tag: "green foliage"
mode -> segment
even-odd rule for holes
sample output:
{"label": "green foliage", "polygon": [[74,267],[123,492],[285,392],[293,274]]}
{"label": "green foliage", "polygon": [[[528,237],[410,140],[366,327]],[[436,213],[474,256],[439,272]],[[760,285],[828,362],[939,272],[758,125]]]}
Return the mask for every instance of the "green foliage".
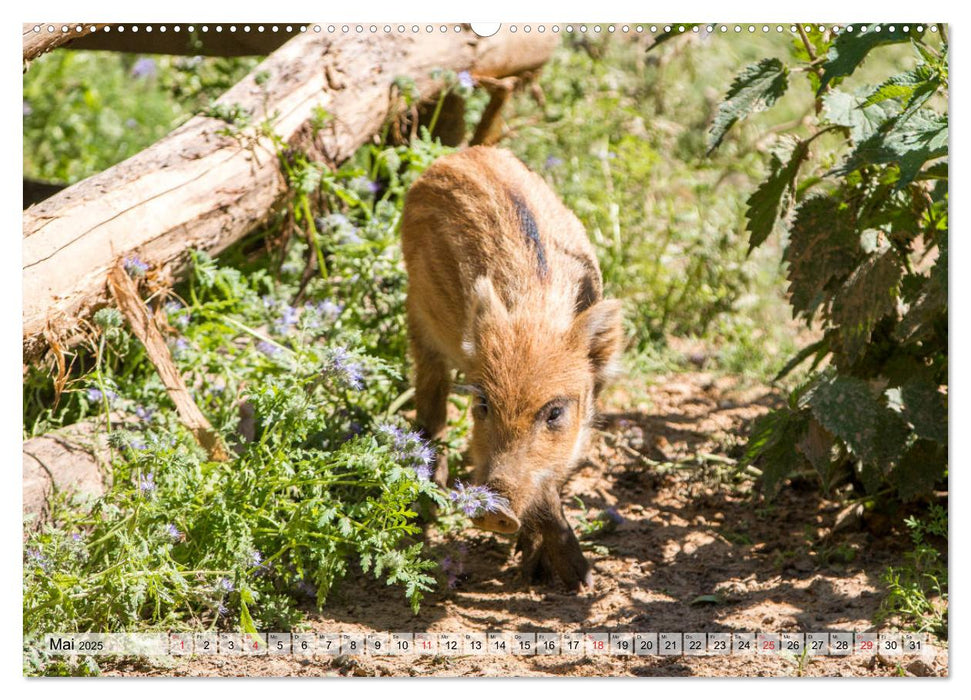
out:
{"label": "green foliage", "polygon": [[[795,317],[818,329],[821,336],[784,367],[783,375],[813,357],[811,376],[793,392],[788,404],[755,425],[743,465],[757,463],[763,468],[765,492],[772,493],[790,472],[811,467],[827,487],[849,475],[869,493],[891,493],[906,501],[925,495],[946,480],[947,468],[947,46],[931,47],[914,31],[896,34],[870,27],[868,32],[841,32],[838,37],[804,36],[804,47],[795,54],[807,64],[793,69],[816,73],[820,98],[809,134],[784,133],[772,156],[769,175],[749,199],[747,217],[751,249],[762,245],[778,222],[784,230],[789,299]],[[875,47],[910,40],[917,65],[870,87],[865,85],[849,94],[832,87],[850,76]],[[746,101],[737,98],[749,85],[768,85],[766,60],[742,70],[720,111],[736,121],[760,106],[753,91]],[[837,156],[814,157],[810,144],[835,140]],[[810,58],[826,50],[826,60],[818,66]],[[775,75],[785,74],[786,67],[775,65]],[[827,359],[829,367],[817,369]]]}
{"label": "green foliage", "polygon": [[938,505],[929,507],[927,519],[919,519],[912,516],[905,520],[911,536],[913,548],[906,556],[906,563],[899,567],[889,567],[883,576],[883,582],[887,588],[887,594],[882,603],[878,618],[882,620],[894,618],[907,629],[919,632],[929,632],[942,639],[948,639],[948,571],[947,562],[942,550],[946,553],[948,534],[948,519],[946,509]]}
{"label": "green foliage", "polygon": [[[777,373],[785,356],[796,348],[790,333],[782,329],[788,312],[779,290],[781,272],[769,254],[744,257],[744,202],[750,182],[762,177],[763,165],[753,146],[756,135],[741,140],[740,146],[706,159],[705,132],[714,107],[699,86],[709,83],[714,75],[729,75],[738,61],[753,58],[766,42],[762,37],[692,42],[689,51],[675,38],[647,51],[638,42],[614,37],[571,36],[538,77],[546,100],[539,106],[527,92],[516,96],[507,120],[512,136],[504,143],[549,183],[590,234],[604,275],[606,293],[624,301],[629,344],[628,362],[635,368],[671,369],[687,361],[667,344],[673,336],[689,337],[710,348],[710,368],[764,377]],[[688,24],[683,34],[673,24],[672,34],[695,36]]]}
{"label": "green foliage", "polygon": [[32,61],[23,79],[24,175],[38,180],[72,183],[101,171],[152,144],[204,107],[249,71],[258,61],[252,58],[212,59],[196,57],[142,56],[109,52],[53,51]]}
{"label": "green foliage", "polygon": [[[398,237],[401,209],[408,186],[445,148],[424,138],[396,148],[365,147],[337,172],[290,149],[280,155],[293,195],[270,232],[290,220],[303,237],[290,237],[275,258],[252,261],[245,242],[216,261],[201,253],[192,253],[190,278],[178,292],[150,290],[146,302],[165,322],[172,354],[198,405],[232,450],[230,462],[211,462],[181,423],[154,368],[113,308],[97,312],[91,352],[80,351],[58,409],[51,408],[51,379],[35,369],[25,383],[25,422],[35,432],[103,415],[112,457],[112,488],[92,504],[62,500],[53,504],[52,523],[30,533],[25,545],[24,632],[199,628],[288,629],[300,622],[299,600],[311,597],[321,606],[347,573],[357,570],[400,588],[416,612],[424,594],[435,586],[438,563],[428,558],[421,541],[418,512],[432,503],[448,511],[449,499],[427,479],[433,448],[405,429],[398,412],[408,391],[402,365],[406,352],[404,313],[405,284]],[[39,658],[32,672],[57,672],[55,662]]]}
{"label": "green foliage", "polygon": [[736,77],[719,107],[709,133],[709,152],[714,151],[721,143],[727,133],[738,120],[755,113],[768,109],[784,94],[788,87],[788,68],[778,58],[766,58],[743,69]]}
{"label": "green foliage", "polygon": [[822,93],[833,81],[851,75],[873,49],[880,46],[907,41],[910,37],[919,38],[923,33],[912,27],[906,32],[898,25],[870,24],[872,25],[857,25],[854,31],[842,31],[830,44],[823,63],[817,92]]}
{"label": "green foliage", "polygon": [[794,179],[802,163],[808,155],[808,145],[802,142],[782,142],[781,147],[772,153],[771,169],[769,177],[756,189],[746,202],[747,206],[746,214],[747,228],[750,232],[749,252],[762,244],[771,233],[788,193],[792,191]]}

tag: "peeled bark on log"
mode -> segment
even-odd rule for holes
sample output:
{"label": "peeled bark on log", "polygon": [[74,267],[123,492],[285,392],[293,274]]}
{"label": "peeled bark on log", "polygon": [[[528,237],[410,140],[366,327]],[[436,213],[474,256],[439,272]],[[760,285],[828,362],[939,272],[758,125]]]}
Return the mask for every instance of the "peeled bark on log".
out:
{"label": "peeled bark on log", "polygon": [[213,461],[228,461],[229,455],[218,433],[214,430],[193,399],[172,358],[164,337],[156,325],[148,308],[139,295],[137,286],[119,263],[109,274],[109,287],[117,304],[133,333],[143,345],[182,421]]}
{"label": "peeled bark on log", "polygon": [[[228,135],[225,121],[198,115],[146,150],[25,210],[23,217],[23,352],[25,363],[41,359],[52,338],[67,346],[78,339],[79,321],[107,302],[106,275],[118,260],[135,254],[166,278],[182,271],[190,248],[217,254],[262,223],[287,191],[272,142],[251,126]],[[344,35],[308,32],[288,42],[218,100],[222,106],[238,105],[252,113],[252,125],[267,119],[284,142],[307,151],[310,156],[337,166],[405,107],[393,84],[398,76],[410,76],[425,100],[437,94],[442,84],[430,76],[433,69],[469,70],[474,76],[501,77],[537,69],[548,59],[558,39],[554,36],[503,32],[483,39],[466,29],[460,33]],[[315,132],[311,119],[319,107],[334,115],[323,129]]]}

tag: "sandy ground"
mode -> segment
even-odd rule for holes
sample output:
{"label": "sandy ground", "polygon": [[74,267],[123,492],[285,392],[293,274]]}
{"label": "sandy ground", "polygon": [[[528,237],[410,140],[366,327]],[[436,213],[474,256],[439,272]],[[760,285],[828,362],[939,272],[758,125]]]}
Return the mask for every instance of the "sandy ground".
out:
{"label": "sandy ground", "polygon": [[[323,611],[308,612],[309,631],[366,633],[392,631],[465,632],[508,631],[671,631],[728,632],[893,631],[872,623],[882,597],[880,576],[908,539],[886,526],[879,535],[860,521],[832,532],[841,505],[822,498],[815,489],[793,483],[769,505],[752,496],[753,481],[738,477],[730,464],[740,453],[746,426],[779,399],[764,387],[739,387],[733,380],[697,373],[673,375],[636,394],[613,390],[588,462],[568,484],[565,496],[568,516],[581,532],[583,522],[612,507],[623,519],[611,532],[599,532],[583,540],[597,577],[594,592],[574,596],[552,587],[526,587],[520,582],[512,540],[474,530],[447,537],[430,534],[433,551],[454,561],[455,584],[428,596],[415,617],[400,592],[359,573],[346,578]],[[921,656],[796,657],[789,655],[643,657],[601,656],[516,656],[256,657],[173,657],[156,666],[144,660],[120,661],[104,667],[105,675],[254,676],[937,676],[948,675],[947,647],[941,643]],[[628,406],[625,412],[610,411],[611,406]]]}

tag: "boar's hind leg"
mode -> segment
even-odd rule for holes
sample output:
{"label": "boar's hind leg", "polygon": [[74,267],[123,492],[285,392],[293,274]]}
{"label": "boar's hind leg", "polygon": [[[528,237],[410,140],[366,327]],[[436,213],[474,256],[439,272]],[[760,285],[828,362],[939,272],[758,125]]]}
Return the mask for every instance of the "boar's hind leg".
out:
{"label": "boar's hind leg", "polygon": [[[450,389],[450,375],[443,357],[438,353],[428,348],[419,340],[412,336],[411,343],[415,367],[415,389],[416,419],[425,439],[436,440],[442,436],[446,423],[447,400]],[[447,456],[439,451],[433,480],[441,487],[445,487],[448,475]]]}
{"label": "boar's hind leg", "polygon": [[522,568],[525,579],[529,582],[549,583],[557,575],[570,590],[593,589],[592,570],[582,552],[578,541],[564,514],[558,495],[551,490],[531,516],[524,519],[517,546],[522,553]]}

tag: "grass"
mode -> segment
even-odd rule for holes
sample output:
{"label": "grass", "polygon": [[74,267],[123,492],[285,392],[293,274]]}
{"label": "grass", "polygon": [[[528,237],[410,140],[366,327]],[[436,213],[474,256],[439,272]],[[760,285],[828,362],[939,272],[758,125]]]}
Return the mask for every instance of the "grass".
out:
{"label": "grass", "polygon": [[160,56],[62,50],[48,53],[33,60],[23,82],[24,176],[36,180],[70,184],[99,172],[133,155],[158,140],[205,107],[258,63],[256,58],[221,59]]}

